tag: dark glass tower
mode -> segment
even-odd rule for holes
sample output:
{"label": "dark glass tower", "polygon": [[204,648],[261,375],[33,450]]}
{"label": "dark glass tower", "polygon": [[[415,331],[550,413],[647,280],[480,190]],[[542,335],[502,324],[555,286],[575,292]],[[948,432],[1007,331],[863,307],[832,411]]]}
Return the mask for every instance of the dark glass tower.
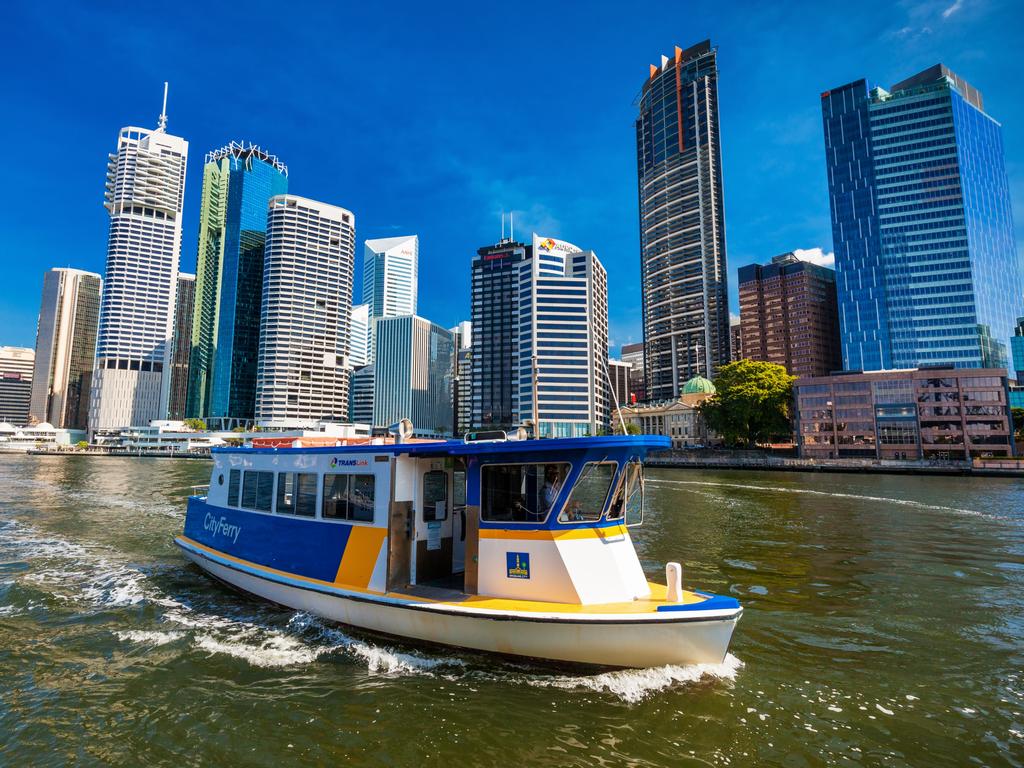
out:
{"label": "dark glass tower", "polygon": [[519,264],[532,256],[532,246],[510,240],[503,240],[498,244],[481,248],[472,262],[471,322],[472,326],[472,428],[509,429],[517,423],[519,362],[518,357],[519,318],[518,314]]}
{"label": "dark glass tower", "polygon": [[677,397],[684,382],[696,375],[710,376],[729,359],[729,333],[723,193],[717,83],[716,49],[705,41],[685,50],[675,48],[674,58],[662,57],[661,66],[651,65],[650,75],[639,98],[639,115],[636,122],[645,358],[646,395],[650,400]]}
{"label": "dark glass tower", "polygon": [[1022,279],[1016,249],[1000,125],[984,112],[981,93],[940,63],[893,86],[890,92],[861,80],[824,92],[821,97],[836,265],[843,362],[847,369],[871,370],[913,368],[925,365],[1005,368],[1009,362],[1007,351],[1015,319],[1022,307]]}
{"label": "dark glass tower", "polygon": [[229,422],[248,422],[254,418],[266,228],[269,199],[288,192],[287,168],[278,158],[251,144],[234,142],[206,156],[202,194],[187,415],[217,420],[224,426]]}

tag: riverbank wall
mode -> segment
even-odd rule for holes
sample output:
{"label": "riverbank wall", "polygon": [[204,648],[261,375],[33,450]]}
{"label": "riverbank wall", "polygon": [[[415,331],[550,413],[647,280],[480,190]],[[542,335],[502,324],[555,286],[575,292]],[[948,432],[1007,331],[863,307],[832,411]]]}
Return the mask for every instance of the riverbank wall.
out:
{"label": "riverbank wall", "polygon": [[668,452],[649,456],[646,462],[648,467],[690,469],[728,469],[769,471],[894,474],[956,476],[1024,477],[1024,464],[1013,460],[991,461],[986,460],[964,461],[929,461],[850,459],[803,459],[794,457],[765,454],[753,451],[717,451],[713,452]]}

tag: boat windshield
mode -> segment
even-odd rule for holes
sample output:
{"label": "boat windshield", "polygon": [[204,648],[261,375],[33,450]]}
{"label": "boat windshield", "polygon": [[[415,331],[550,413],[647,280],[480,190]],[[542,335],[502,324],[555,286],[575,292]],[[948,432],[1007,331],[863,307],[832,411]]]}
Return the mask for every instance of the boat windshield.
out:
{"label": "boat windshield", "polygon": [[607,502],[618,465],[614,462],[592,462],[585,465],[577,481],[573,487],[569,498],[558,517],[559,522],[565,523],[584,522],[593,522],[599,520]]}

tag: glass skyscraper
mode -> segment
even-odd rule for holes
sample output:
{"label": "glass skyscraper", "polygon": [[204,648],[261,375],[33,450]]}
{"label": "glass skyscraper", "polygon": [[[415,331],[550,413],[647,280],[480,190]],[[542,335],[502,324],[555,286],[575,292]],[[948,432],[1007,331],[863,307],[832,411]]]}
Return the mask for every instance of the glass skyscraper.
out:
{"label": "glass skyscraper", "polygon": [[254,418],[267,213],[270,198],[287,193],[288,183],[287,168],[278,158],[251,144],[233,142],[205,157],[201,210],[187,414],[213,420],[247,422]]}
{"label": "glass skyscraper", "polygon": [[676,47],[673,59],[662,56],[660,66],[652,65],[639,99],[639,114],[636,121],[646,392],[647,398],[662,399],[679,396],[683,383],[697,375],[712,376],[718,367],[729,361],[729,319],[727,295],[726,256],[721,153],[718,108],[716,49],[707,40],[685,50]]}
{"label": "glass skyscraper", "polygon": [[890,91],[857,81],[821,94],[836,265],[843,362],[847,369],[875,370],[911,368],[927,365],[1004,368],[1009,366],[1008,343],[1024,300],[1021,270],[1016,251],[1000,124],[984,112],[982,94],[940,63],[893,86]]}

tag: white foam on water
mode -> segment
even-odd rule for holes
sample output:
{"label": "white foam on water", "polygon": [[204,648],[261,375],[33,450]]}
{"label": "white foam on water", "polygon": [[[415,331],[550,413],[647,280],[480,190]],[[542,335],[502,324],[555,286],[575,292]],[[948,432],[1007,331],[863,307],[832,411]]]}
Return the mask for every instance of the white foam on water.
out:
{"label": "white foam on water", "polygon": [[204,634],[196,636],[193,641],[195,647],[213,654],[223,654],[244,660],[256,667],[284,667],[307,664],[315,660],[330,649],[324,646],[310,646],[298,640],[280,634],[274,633],[261,640],[248,641],[237,637],[224,639]]}
{"label": "white foam on water", "polygon": [[930,504],[909,499],[905,499],[857,494],[815,490],[813,489],[725,482],[665,480],[647,478],[645,482],[654,484],[675,485],[690,485],[735,488],[770,492],[800,494],[822,496],[836,498],[846,498],[914,507],[921,509],[947,511],[994,519],[1002,519],[990,513],[970,509]]}
{"label": "white foam on water", "polygon": [[637,703],[667,688],[682,684],[695,683],[705,679],[722,679],[733,680],[744,663],[732,654],[728,654],[722,664],[697,664],[682,666],[669,665],[655,668],[619,670],[588,676],[541,677],[528,679],[529,684],[541,687],[551,687],[569,690],[586,690],[611,693],[627,703]]}
{"label": "white foam on water", "polygon": [[129,630],[125,631],[115,631],[114,635],[121,641],[153,646],[161,646],[178,640],[184,637],[186,633],[179,631],[157,631],[135,630]]}

